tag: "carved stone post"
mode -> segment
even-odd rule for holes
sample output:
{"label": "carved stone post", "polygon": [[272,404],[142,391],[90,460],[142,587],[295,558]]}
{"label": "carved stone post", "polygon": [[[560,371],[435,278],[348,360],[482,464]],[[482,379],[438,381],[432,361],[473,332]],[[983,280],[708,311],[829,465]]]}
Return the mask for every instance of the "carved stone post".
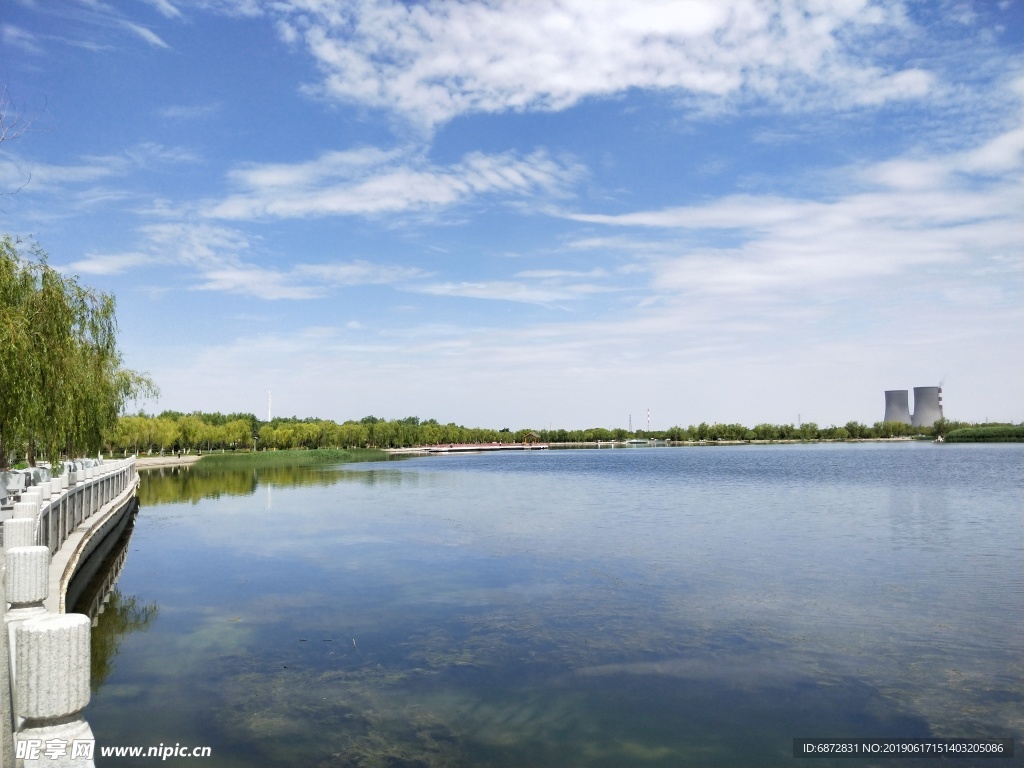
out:
{"label": "carved stone post", "polygon": [[6,549],[6,599],[11,605],[4,618],[7,623],[34,618],[47,613],[43,603],[48,596],[50,554],[47,547],[39,546],[23,546]]}
{"label": "carved stone post", "polygon": [[25,719],[15,737],[15,751],[23,757],[25,766],[93,767],[94,735],[81,713],[90,700],[90,619],[82,614],[49,615],[18,624],[14,632],[15,675],[14,694],[15,711]]}
{"label": "carved stone post", "polygon": [[36,520],[31,517],[17,517],[3,521],[3,544],[5,552],[15,547],[28,547],[36,545]]}
{"label": "carved stone post", "polygon": [[37,485],[27,489],[21,496],[21,502],[34,502],[37,506],[37,508],[42,504],[43,494],[42,488]]}

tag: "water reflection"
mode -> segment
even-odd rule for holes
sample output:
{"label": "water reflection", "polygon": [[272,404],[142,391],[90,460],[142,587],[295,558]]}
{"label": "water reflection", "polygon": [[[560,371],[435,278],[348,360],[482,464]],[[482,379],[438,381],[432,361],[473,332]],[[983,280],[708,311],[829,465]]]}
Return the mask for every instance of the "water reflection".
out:
{"label": "water reflection", "polygon": [[73,612],[88,615],[92,620],[95,628],[97,616],[103,611],[108,596],[113,589],[124,567],[139,507],[136,501],[115,526],[99,543],[90,555],[78,568],[75,577],[68,586],[65,603]]}
{"label": "water reflection", "polygon": [[195,504],[204,499],[215,499],[225,496],[252,496],[260,486],[290,487],[303,486],[329,487],[344,482],[353,482],[368,485],[397,485],[410,480],[409,476],[397,470],[368,468],[355,470],[342,468],[302,467],[274,467],[227,470],[207,470],[198,465],[166,467],[140,470],[139,502],[144,507],[181,503]]}
{"label": "water reflection", "polygon": [[115,587],[108,595],[98,613],[91,635],[91,689],[94,694],[98,691],[113,670],[113,660],[118,656],[121,643],[125,636],[131,633],[145,631],[158,616],[159,609],[155,602],[143,603],[137,596],[125,596]]}
{"label": "water reflection", "polygon": [[[191,470],[152,471],[143,480],[148,505],[222,498],[228,487],[255,498],[223,498],[188,508],[144,510],[123,589],[156,598],[162,610],[117,597],[124,633],[150,628],[143,642],[125,642],[118,668],[90,706],[89,721],[103,742],[157,741],[213,744],[220,765],[413,766],[562,766],[790,765],[792,737],[1019,736],[1022,732],[1020,628],[1022,585],[1018,454],[1002,458],[1002,470],[982,484],[966,462],[979,452],[911,450],[914,454],[863,450],[704,452],[605,452],[411,461],[401,467],[298,468],[206,474]],[[914,481],[923,463],[955,460],[967,468],[929,472],[939,487]]]}
{"label": "water reflection", "polygon": [[68,587],[67,602],[72,612],[87,615],[92,619],[91,646],[91,689],[95,694],[110,675],[123,638],[130,633],[146,630],[160,612],[156,603],[143,604],[136,596],[125,596],[115,587],[126,563],[138,508],[137,502],[123,519],[104,539],[79,569],[76,577]]}

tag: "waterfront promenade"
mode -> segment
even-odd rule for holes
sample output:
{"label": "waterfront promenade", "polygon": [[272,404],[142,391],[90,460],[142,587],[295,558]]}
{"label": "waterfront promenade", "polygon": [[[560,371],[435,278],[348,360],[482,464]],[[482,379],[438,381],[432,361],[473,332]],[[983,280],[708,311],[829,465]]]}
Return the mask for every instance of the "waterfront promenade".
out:
{"label": "waterfront promenade", "polygon": [[[95,549],[134,507],[139,480],[135,456],[76,470],[28,488],[10,510],[3,511],[0,581],[5,593],[5,632],[0,633],[0,724],[2,739],[0,768],[40,765],[55,766],[93,766],[94,739],[82,712],[90,698],[90,619],[83,615],[67,613],[66,597],[70,582]],[[53,745],[49,752],[39,748],[46,743]]]}

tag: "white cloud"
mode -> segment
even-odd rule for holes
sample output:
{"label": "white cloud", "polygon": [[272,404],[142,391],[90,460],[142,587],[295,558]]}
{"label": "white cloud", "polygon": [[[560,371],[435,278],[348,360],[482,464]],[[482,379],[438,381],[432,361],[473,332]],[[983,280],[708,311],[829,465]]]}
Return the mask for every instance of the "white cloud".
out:
{"label": "white cloud", "polygon": [[172,120],[192,120],[201,119],[214,116],[220,111],[220,104],[197,104],[195,105],[173,105],[162,108],[158,112],[159,116]]}
{"label": "white cloud", "polygon": [[132,163],[135,168],[147,169],[156,165],[168,165],[191,164],[199,162],[201,158],[193,151],[179,146],[168,146],[153,142],[144,142],[123,150],[125,157]]}
{"label": "white cloud", "polygon": [[864,180],[894,189],[919,190],[936,189],[950,182],[951,174],[961,174],[966,176],[989,177],[1006,176],[1011,179],[1019,176],[1024,168],[1024,127],[1017,127],[999,134],[980,146],[946,156],[915,159],[900,158],[876,164],[859,174]]}
{"label": "white cloud", "polygon": [[[10,37],[4,29],[4,44],[16,45],[24,51],[37,55],[60,56],[52,50],[54,45],[75,47],[94,52],[109,52],[122,47],[121,40],[127,35],[144,42],[150,47],[167,50],[171,46],[148,25],[133,19],[136,9],[124,3],[113,3],[96,0],[74,0],[58,3],[23,0],[17,3],[25,14],[38,17],[40,34],[18,34],[19,30],[14,26]],[[183,14],[168,0],[144,0],[166,19],[181,20]]]}
{"label": "white cloud", "polygon": [[428,277],[429,273],[415,267],[374,263],[366,260],[338,261],[314,264],[298,262],[283,268],[270,268],[254,263],[254,244],[246,234],[233,228],[193,222],[177,221],[145,226],[140,229],[143,241],[140,250],[126,253],[92,254],[63,268],[67,271],[100,275],[119,274],[138,267],[188,267],[192,276],[187,280],[193,290],[221,292],[248,296],[265,300],[303,300],[323,297],[336,288],[365,285],[402,285]]}
{"label": "white cloud", "polygon": [[546,305],[554,304],[594,294],[608,292],[614,289],[587,283],[563,284],[552,280],[530,283],[522,281],[508,281],[497,280],[473,282],[469,281],[435,283],[415,286],[409,289],[431,295],[517,302]]}
{"label": "white cloud", "polygon": [[[417,312],[381,314],[369,328],[337,320],[338,326],[227,341],[198,352],[208,380],[237,380],[241,370],[281,391],[302,392],[301,412],[343,419],[359,413],[409,413],[480,424],[590,426],[650,407],[662,427],[704,419],[747,423],[791,421],[797,413],[822,423],[880,419],[880,391],[895,372],[910,385],[943,375],[935,361],[956,360],[957,390],[989,408],[992,402],[1010,404],[1000,418],[1017,418],[1011,393],[1020,380],[1020,358],[1006,352],[1020,345],[1022,250],[1019,132],[1013,128],[969,150],[929,156],[922,154],[836,170],[834,195],[819,199],[766,195],[729,195],[698,205],[623,214],[570,214],[568,218],[586,225],[585,232],[544,253],[545,264],[501,276],[467,280],[464,275],[408,273],[401,267],[352,262],[269,270],[217,266],[203,287],[269,298],[304,298],[304,292],[357,282],[387,284],[414,294],[536,305],[527,312],[486,312],[478,322],[440,322]],[[156,371],[188,399],[229,403],[239,396],[235,386],[211,396],[189,384],[189,368]],[[250,178],[264,184],[321,183],[311,166],[248,169],[269,174]],[[955,417],[983,419],[988,413],[960,408]],[[772,397],[750,397],[754,389]]]}
{"label": "white cloud", "polygon": [[209,218],[243,220],[269,217],[296,218],[338,215],[370,215],[447,206],[488,194],[525,195],[539,192],[556,193],[579,174],[579,168],[555,160],[540,151],[524,156],[508,153],[497,155],[470,153],[453,166],[436,166],[399,151],[385,152],[374,147],[342,152],[326,152],[316,160],[303,163],[254,165],[237,169],[230,174],[230,179],[243,190],[209,207],[206,213]]}
{"label": "white cloud", "polygon": [[598,278],[605,277],[607,273],[603,268],[596,268],[588,271],[570,270],[556,270],[552,269],[542,270],[527,270],[516,273],[515,277],[527,279],[547,279],[570,278]]}
{"label": "white cloud", "polygon": [[6,24],[0,28],[0,34],[5,48],[17,48],[27,53],[34,55],[40,55],[45,52],[44,48],[39,44],[37,36],[28,31],[14,25]]}
{"label": "white cloud", "polygon": [[[121,154],[97,156],[83,156],[76,162],[61,164],[37,162],[27,157],[6,154],[0,157],[0,178],[14,179],[25,185],[23,190],[26,195],[36,194],[66,196],[74,189],[80,194],[82,186],[93,185],[115,178],[123,178],[138,170],[146,170],[163,166],[195,163],[200,159],[193,153],[181,147],[170,147],[150,141],[127,147]],[[113,199],[121,199],[124,193],[108,190],[98,190],[101,196],[114,195]]]}
{"label": "white cloud", "polygon": [[998,174],[1020,171],[1024,152],[1024,126],[1002,134],[977,149],[965,153],[957,158],[953,168],[969,173]]}
{"label": "white cloud", "polygon": [[808,94],[823,93],[833,105],[876,105],[893,100],[920,98],[936,87],[933,75],[919,68],[894,69],[874,60],[870,40],[907,31],[910,25],[900,5],[859,0],[844,3],[760,2],[756,0],[535,0],[531,2],[430,2],[409,4],[386,0],[307,0],[286,5],[267,5],[279,15],[281,36],[291,44],[301,37],[323,72],[322,92],[343,101],[394,110],[430,127],[465,113],[564,109],[588,97],[614,95],[632,88],[663,90],[714,100],[750,97],[775,101],[794,109],[812,102]]}
{"label": "white cloud", "polygon": [[150,29],[140,24],[125,20],[121,21],[124,27],[152,46],[163,48],[169,48],[169,45]]}
{"label": "white cloud", "polygon": [[653,273],[652,292],[665,296],[730,295],[780,304],[798,297],[864,294],[880,282],[912,284],[930,280],[955,287],[949,270],[998,269],[1008,275],[1020,269],[1018,256],[1024,248],[1024,231],[1021,227],[1020,178],[1024,133],[1017,128],[995,137],[975,150],[913,160],[897,158],[851,173],[849,168],[835,174],[837,179],[859,179],[862,186],[822,201],[776,196],[730,195],[705,204],[622,214],[566,214],[571,220],[634,230],[633,237],[588,237],[568,244],[573,249],[625,252]]}
{"label": "white cloud", "polygon": [[317,298],[324,294],[323,288],[317,286],[296,284],[284,273],[247,264],[234,264],[201,269],[201,282],[193,288],[197,290],[214,291],[245,295],[267,300]]}
{"label": "white cloud", "polygon": [[167,0],[145,0],[163,15],[167,18],[180,18],[182,14],[181,14],[180,10]]}
{"label": "white cloud", "polygon": [[65,267],[64,271],[79,274],[112,275],[121,273],[131,268],[147,264],[152,261],[152,257],[146,253],[129,252],[127,253],[103,254],[89,254],[83,259],[72,262]]}
{"label": "white cloud", "polygon": [[64,165],[34,162],[16,157],[8,157],[0,161],[0,174],[5,178],[30,180],[31,184],[25,188],[28,193],[45,192],[64,190],[67,186],[93,183],[122,173],[124,169],[124,158],[92,158],[83,163]]}
{"label": "white cloud", "polygon": [[314,279],[333,286],[376,285],[400,283],[423,277],[428,274],[419,268],[390,265],[382,265],[360,260],[346,263],[308,264],[297,264],[292,272],[298,277]]}

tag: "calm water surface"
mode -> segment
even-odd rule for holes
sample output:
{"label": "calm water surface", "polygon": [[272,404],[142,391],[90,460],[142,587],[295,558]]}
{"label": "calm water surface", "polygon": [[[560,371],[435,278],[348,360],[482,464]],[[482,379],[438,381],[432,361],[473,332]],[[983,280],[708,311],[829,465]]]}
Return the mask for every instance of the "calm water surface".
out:
{"label": "calm water surface", "polygon": [[1024,735],[1024,445],[858,445],[554,451],[426,458],[323,469],[205,474],[196,469],[143,474],[139,512],[120,580],[94,632],[94,696],[85,713],[101,745],[209,745],[216,766],[641,766],[792,765],[793,737],[1016,737]]}

